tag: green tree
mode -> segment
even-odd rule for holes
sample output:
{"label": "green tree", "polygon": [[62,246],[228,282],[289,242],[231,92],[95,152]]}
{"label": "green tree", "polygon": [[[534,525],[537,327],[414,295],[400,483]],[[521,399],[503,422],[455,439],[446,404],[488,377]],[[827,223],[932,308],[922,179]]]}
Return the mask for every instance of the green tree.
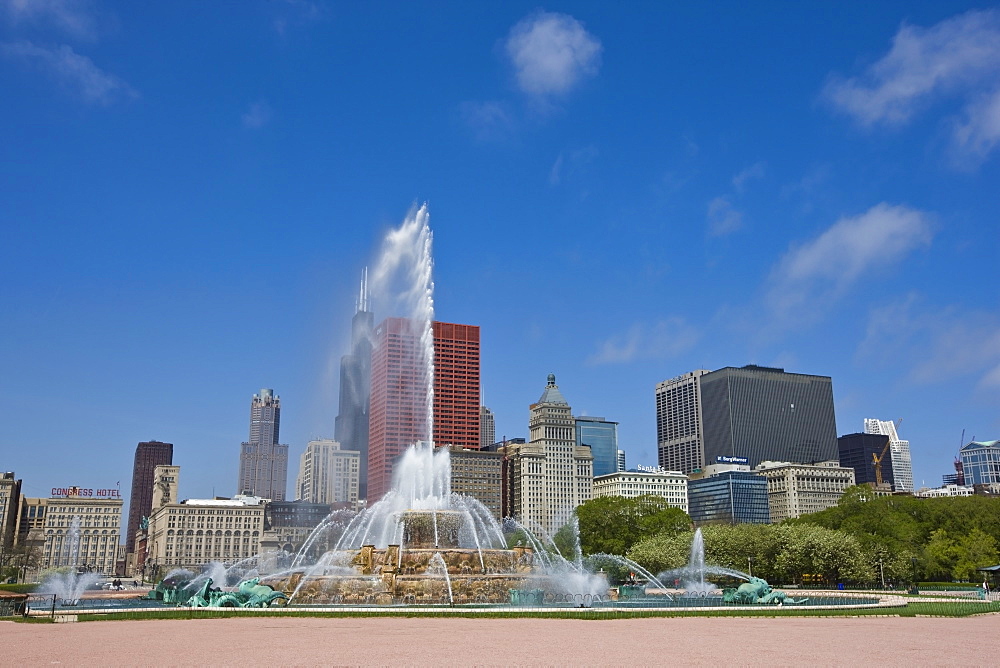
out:
{"label": "green tree", "polygon": [[577,508],[576,513],[579,523],[580,544],[584,555],[602,553],[624,555],[638,541],[661,534],[673,535],[691,528],[691,520],[685,512],[670,505],[663,497],[647,495],[633,498],[615,497],[599,497],[585,502]]}
{"label": "green tree", "polygon": [[969,533],[957,540],[956,546],[958,555],[952,570],[953,578],[960,580],[969,580],[978,579],[979,574],[976,570],[981,567],[995,565],[998,561],[997,545],[993,537],[978,529],[972,529]]}

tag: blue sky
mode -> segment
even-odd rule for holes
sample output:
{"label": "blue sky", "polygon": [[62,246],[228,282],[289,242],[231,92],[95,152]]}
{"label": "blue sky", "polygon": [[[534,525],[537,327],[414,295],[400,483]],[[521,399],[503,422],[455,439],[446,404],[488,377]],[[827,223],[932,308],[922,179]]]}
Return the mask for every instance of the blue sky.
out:
{"label": "blue sky", "polygon": [[15,470],[29,495],[46,495],[52,486],[128,486],[135,443],[149,438],[172,441],[185,498],[235,492],[239,442],[247,438],[250,397],[261,387],[273,387],[283,399],[282,439],[291,448],[290,478],[308,438],[331,435],[336,403],[336,361],[345,348],[357,282],[384,235],[416,203],[429,202],[434,233],[437,317],[481,326],[485,401],[497,414],[497,435],[525,436],[529,409],[552,371],[575,411],[617,420],[630,465],[655,463],[654,385],[691,369],[756,363],[833,377],[839,433],[860,431],[864,417],[903,418],[900,434],[911,441],[916,483],[939,484],[965,436],[1000,439],[1000,223],[1000,10],[996,5],[942,2],[710,4],[642,3],[334,3],[330,2],[150,3],[0,0],[0,255],[6,275],[0,294],[0,371],[7,409],[0,423],[0,469]]}

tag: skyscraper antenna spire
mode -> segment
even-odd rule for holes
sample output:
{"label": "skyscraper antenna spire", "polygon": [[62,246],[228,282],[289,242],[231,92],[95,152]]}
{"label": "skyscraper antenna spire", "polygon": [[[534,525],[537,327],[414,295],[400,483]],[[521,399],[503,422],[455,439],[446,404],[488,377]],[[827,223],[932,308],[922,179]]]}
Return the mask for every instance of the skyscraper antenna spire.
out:
{"label": "skyscraper antenna spire", "polygon": [[363,268],[359,297],[357,304],[357,312],[368,312],[368,276],[367,267]]}

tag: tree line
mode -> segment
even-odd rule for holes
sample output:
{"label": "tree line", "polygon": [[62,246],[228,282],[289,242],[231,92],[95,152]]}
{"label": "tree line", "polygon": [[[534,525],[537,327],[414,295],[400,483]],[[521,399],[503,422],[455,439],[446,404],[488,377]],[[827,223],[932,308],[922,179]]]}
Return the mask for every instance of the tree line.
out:
{"label": "tree line", "polygon": [[[777,583],[834,585],[839,582],[874,585],[902,585],[917,581],[977,580],[979,567],[1000,564],[1000,499],[981,496],[927,499],[905,496],[875,496],[867,485],[848,489],[836,507],[774,525],[712,525],[703,527],[706,562],[759,576]],[[582,554],[608,553],[626,556],[655,573],[687,564],[694,528],[689,517],[660,497],[648,496],[635,498],[601,497],[586,502],[577,508]]]}

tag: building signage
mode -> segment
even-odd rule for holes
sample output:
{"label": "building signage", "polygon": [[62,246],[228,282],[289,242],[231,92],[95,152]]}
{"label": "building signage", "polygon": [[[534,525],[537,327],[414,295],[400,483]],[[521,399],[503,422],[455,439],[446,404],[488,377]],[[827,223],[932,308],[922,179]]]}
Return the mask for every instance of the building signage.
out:
{"label": "building signage", "polygon": [[716,456],[717,463],[730,464],[736,464],[747,465],[749,460],[743,457],[725,456]]}
{"label": "building signage", "polygon": [[116,488],[103,489],[85,488],[73,486],[62,488],[51,488],[51,497],[73,497],[86,498],[109,499],[121,499],[120,489]]}
{"label": "building signage", "polygon": [[653,466],[637,465],[636,469],[640,472],[653,473],[666,473],[667,471],[661,467],[657,466]]}

